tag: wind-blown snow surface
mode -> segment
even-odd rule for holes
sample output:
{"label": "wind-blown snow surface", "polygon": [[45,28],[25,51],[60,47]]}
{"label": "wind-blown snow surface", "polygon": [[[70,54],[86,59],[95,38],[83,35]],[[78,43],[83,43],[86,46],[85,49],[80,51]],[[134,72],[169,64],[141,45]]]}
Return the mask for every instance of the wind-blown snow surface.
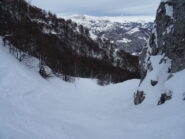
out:
{"label": "wind-blown snow surface", "polygon": [[[133,93],[138,86],[139,80],[130,80],[123,83],[101,87],[96,84],[95,80],[85,79],[80,79],[75,82],[77,83],[67,83],[56,77],[46,80],[40,77],[38,73],[30,69],[21,63],[18,62],[13,56],[9,54],[3,46],[0,46],[0,139],[80,139],[185,139],[185,106],[183,101],[169,101],[161,106],[142,104],[138,106],[133,106]],[[185,81],[178,73],[176,77],[177,78],[181,77],[181,81]],[[170,86],[173,83],[169,82]]]}

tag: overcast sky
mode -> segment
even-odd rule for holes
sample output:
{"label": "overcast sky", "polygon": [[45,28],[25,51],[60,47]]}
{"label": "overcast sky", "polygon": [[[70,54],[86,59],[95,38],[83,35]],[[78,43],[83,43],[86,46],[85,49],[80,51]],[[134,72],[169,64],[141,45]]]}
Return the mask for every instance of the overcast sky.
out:
{"label": "overcast sky", "polygon": [[76,14],[83,14],[101,16],[106,16],[133,15],[155,15],[157,7],[158,7],[159,3],[162,0],[31,0],[33,5],[35,5],[39,7],[50,11],[55,13],[67,15]]}

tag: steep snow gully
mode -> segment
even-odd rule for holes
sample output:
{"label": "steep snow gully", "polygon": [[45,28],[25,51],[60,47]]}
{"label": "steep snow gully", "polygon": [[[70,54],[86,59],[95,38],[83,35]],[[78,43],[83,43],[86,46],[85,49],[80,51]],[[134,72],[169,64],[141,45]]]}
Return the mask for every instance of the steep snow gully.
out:
{"label": "steep snow gully", "polygon": [[[34,68],[29,68],[24,64],[17,61],[14,56],[8,53],[7,48],[1,45],[0,48],[0,139],[81,139],[185,139],[185,109],[184,100],[180,101],[175,98],[160,106],[144,103],[140,105],[136,106],[133,103],[133,95],[137,88],[140,80],[130,80],[119,84],[104,86],[99,86],[96,84],[96,80],[86,79],[78,79],[73,83],[69,83],[65,82],[59,78],[53,77],[47,80],[43,79]],[[168,84],[172,89],[175,88],[174,82],[179,78],[178,89],[173,91],[185,91],[185,87],[183,86],[185,71],[182,71],[175,74],[170,80]]]}

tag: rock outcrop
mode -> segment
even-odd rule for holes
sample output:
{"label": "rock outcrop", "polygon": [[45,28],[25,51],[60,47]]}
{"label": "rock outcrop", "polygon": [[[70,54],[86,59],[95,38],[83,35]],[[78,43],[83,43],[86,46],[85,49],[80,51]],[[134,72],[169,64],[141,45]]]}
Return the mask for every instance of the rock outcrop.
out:
{"label": "rock outcrop", "polygon": [[[138,100],[143,100],[151,103],[162,104],[167,100],[168,100],[173,96],[173,92],[172,92],[165,87],[165,83],[173,76],[173,73],[178,72],[185,69],[185,11],[185,0],[163,0],[158,8],[155,23],[154,28],[150,36],[147,47],[143,51],[140,57],[140,70],[142,78],[141,82],[134,99],[135,104],[139,104],[143,102]],[[145,100],[140,98],[141,96],[143,99],[143,95],[137,94],[142,91],[145,97]]]}

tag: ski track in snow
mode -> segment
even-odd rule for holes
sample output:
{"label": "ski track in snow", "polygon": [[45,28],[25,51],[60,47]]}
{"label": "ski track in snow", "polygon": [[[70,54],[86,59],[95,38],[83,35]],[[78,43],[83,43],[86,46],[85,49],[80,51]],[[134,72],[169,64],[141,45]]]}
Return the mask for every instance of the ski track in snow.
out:
{"label": "ski track in snow", "polygon": [[46,80],[40,77],[38,73],[30,69],[21,63],[20,63],[11,55],[7,51],[3,46],[0,46],[0,139],[185,139],[185,114],[184,112],[185,106],[183,101],[170,101],[161,106],[142,104],[135,107],[133,103],[133,93],[137,88],[140,80],[131,80],[118,84],[101,87],[96,84],[96,80],[88,79],[76,79],[76,83],[67,83],[56,77]]}

